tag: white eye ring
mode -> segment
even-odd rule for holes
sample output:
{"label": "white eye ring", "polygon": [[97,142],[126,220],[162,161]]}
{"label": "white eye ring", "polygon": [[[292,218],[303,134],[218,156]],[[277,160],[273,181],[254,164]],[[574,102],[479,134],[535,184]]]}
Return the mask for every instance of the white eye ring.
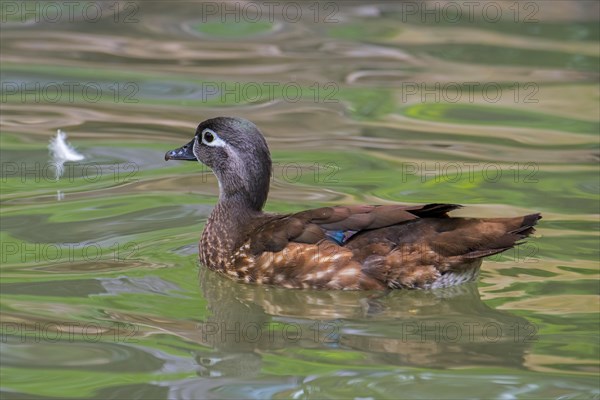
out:
{"label": "white eye ring", "polygon": [[225,147],[226,143],[212,130],[208,128],[207,128],[203,130],[201,134],[201,138],[202,144],[212,147]]}

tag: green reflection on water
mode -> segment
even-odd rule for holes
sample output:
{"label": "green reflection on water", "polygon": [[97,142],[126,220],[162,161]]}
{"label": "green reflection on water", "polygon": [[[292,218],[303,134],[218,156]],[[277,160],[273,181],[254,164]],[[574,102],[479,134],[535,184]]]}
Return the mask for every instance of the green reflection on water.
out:
{"label": "green reflection on water", "polygon": [[515,109],[504,108],[497,106],[486,106],[454,104],[421,104],[407,107],[402,111],[407,115],[414,118],[439,122],[496,126],[509,126],[540,129],[554,129],[577,133],[597,134],[600,129],[600,125],[595,123],[546,115]]}

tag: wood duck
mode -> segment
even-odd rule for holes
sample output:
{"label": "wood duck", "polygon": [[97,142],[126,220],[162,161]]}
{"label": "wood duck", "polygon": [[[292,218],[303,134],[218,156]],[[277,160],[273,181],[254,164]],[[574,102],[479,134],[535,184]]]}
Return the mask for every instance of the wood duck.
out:
{"label": "wood duck", "polygon": [[405,289],[430,289],[450,286],[476,280],[483,257],[499,253],[511,248],[534,231],[533,227],[540,218],[540,213],[510,218],[496,218],[482,219],[449,217],[447,213],[461,206],[454,204],[430,204],[418,206],[390,205],[358,205],[315,208],[291,214],[278,214],[262,212],[267,199],[271,175],[271,157],[265,138],[254,123],[241,118],[219,117],[199,123],[194,138],[189,143],[165,154],[165,160],[183,160],[198,161],[211,168],[219,182],[219,199],[208,219],[199,243],[200,260],[205,266],[242,282],[274,285],[289,288],[360,290]]}

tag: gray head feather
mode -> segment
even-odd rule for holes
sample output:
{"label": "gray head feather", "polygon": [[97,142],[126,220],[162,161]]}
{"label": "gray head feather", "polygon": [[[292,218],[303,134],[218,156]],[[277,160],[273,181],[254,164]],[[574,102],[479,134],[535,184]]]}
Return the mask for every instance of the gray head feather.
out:
{"label": "gray head feather", "polygon": [[[219,117],[201,122],[196,131],[193,152],[197,159],[211,168],[219,180],[221,201],[233,199],[243,202],[253,210],[260,211],[264,205],[268,195],[271,173],[271,159],[269,150],[263,135],[253,123],[241,118]],[[216,134],[221,141],[218,146],[212,146],[202,141],[202,136],[207,128]]]}

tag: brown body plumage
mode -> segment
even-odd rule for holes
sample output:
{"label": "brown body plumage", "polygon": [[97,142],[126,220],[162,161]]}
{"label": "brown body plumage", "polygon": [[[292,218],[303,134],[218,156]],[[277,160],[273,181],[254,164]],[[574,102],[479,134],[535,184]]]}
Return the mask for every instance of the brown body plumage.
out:
{"label": "brown body plumage", "polygon": [[166,154],[165,159],[199,160],[213,169],[220,183],[220,198],[207,222],[200,241],[200,260],[206,266],[243,282],[276,285],[291,288],[365,290],[395,288],[434,288],[455,285],[476,279],[483,257],[507,250],[529,235],[540,216],[536,214],[512,218],[477,219],[448,217],[448,212],[461,206],[450,204],[432,204],[421,206],[386,205],[382,206],[342,206],[318,208],[285,215],[263,213],[262,208],[268,194],[271,164],[268,148],[263,136],[253,124],[246,120],[220,117],[201,123],[192,142]]}

